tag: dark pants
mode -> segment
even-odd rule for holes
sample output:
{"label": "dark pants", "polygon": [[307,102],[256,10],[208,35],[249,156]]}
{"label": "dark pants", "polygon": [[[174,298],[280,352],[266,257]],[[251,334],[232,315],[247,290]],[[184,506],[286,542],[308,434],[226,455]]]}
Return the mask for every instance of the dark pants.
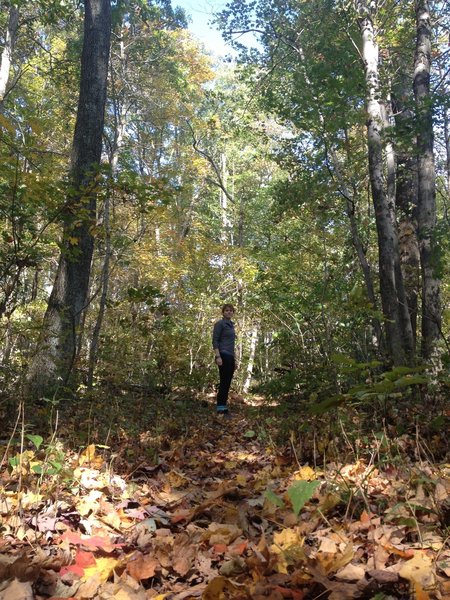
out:
{"label": "dark pants", "polygon": [[217,396],[217,412],[227,412],[227,405],[228,395],[232,380],[235,369],[235,360],[232,355],[221,353],[222,365],[218,367],[219,369],[220,381]]}

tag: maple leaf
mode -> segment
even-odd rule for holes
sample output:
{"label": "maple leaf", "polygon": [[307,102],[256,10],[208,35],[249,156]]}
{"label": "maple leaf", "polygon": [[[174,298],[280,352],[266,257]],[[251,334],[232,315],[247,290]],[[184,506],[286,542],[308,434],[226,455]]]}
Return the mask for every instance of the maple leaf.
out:
{"label": "maple leaf", "polygon": [[82,577],[86,568],[95,565],[95,558],[93,554],[89,552],[78,550],[75,556],[75,560],[74,564],[67,566],[63,566],[60,571],[60,574],[63,575],[70,572],[74,573]]}
{"label": "maple leaf", "polygon": [[123,547],[123,544],[116,544],[112,543],[110,539],[105,537],[98,536],[88,537],[83,537],[79,534],[70,530],[69,530],[61,535],[61,540],[67,541],[72,544],[86,547],[94,549],[100,549],[107,553],[111,553],[117,548]]}

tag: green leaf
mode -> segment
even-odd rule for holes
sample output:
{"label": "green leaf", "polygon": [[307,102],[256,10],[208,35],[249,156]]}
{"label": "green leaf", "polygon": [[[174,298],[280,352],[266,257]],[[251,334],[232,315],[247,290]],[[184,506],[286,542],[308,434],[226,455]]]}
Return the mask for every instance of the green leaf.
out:
{"label": "green leaf", "polygon": [[270,502],[281,508],[283,508],[285,505],[282,499],[282,498],[277,495],[276,495],[270,488],[265,491],[264,495],[267,499]]}
{"label": "green leaf", "polygon": [[295,515],[297,516],[305,504],[307,502],[308,502],[314,493],[315,489],[319,486],[320,482],[316,480],[314,481],[299,481],[290,486],[287,492],[292,504]]}
{"label": "green leaf", "polygon": [[353,359],[342,354],[341,354],[336,353],[331,355],[331,359],[333,363],[338,364],[344,365],[355,366],[357,362]]}
{"label": "green leaf", "polygon": [[27,434],[26,437],[29,440],[35,445],[36,449],[39,449],[41,445],[43,442],[43,437],[39,435],[35,435]]}
{"label": "green leaf", "polygon": [[338,394],[331,397],[323,401],[318,404],[314,405],[309,409],[310,413],[320,415],[325,413],[329,411],[329,410],[338,406],[350,398],[350,396],[342,394]]}
{"label": "green leaf", "polygon": [[31,467],[31,469],[34,473],[39,474],[39,475],[43,473],[43,470],[42,465],[38,464],[40,465],[35,465]]}
{"label": "green leaf", "polygon": [[63,466],[63,464],[59,462],[55,461],[51,460],[53,461],[49,461],[55,472],[56,473],[57,473],[62,470]]}
{"label": "green leaf", "polygon": [[256,436],[256,432],[253,430],[249,430],[245,432],[244,437],[248,438],[252,438]]}
{"label": "green leaf", "polygon": [[408,375],[410,376],[405,376],[395,381],[395,387],[404,387],[408,386],[421,384],[425,384],[429,383],[429,379],[427,377],[419,375]]}

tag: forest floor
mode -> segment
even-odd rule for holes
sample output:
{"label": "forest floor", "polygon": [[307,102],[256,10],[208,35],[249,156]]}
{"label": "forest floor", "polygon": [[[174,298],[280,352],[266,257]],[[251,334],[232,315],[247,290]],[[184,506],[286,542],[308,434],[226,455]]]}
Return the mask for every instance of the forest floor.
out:
{"label": "forest floor", "polygon": [[[97,402],[52,418],[48,440],[39,431],[20,424],[20,413],[13,435],[4,448],[0,485],[0,600],[82,599],[156,600],[291,599],[433,599],[450,598],[450,464],[434,464],[419,438],[404,436],[393,444],[374,435],[371,447],[357,453],[350,439],[342,441],[348,452],[309,465],[293,431],[288,443],[276,444],[272,428],[279,417],[273,407],[260,408],[235,401],[230,419],[215,416],[212,400],[197,402],[167,399],[157,408],[135,398],[119,403]],[[80,432],[86,433],[86,439],[80,443]]]}

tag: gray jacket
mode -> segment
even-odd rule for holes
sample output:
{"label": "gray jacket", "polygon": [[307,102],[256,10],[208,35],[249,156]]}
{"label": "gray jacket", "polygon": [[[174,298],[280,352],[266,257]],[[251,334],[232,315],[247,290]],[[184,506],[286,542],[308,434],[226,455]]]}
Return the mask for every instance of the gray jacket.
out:
{"label": "gray jacket", "polygon": [[212,338],[212,344],[214,350],[218,349],[220,353],[231,354],[233,357],[235,353],[235,342],[236,336],[234,324],[231,320],[225,319],[221,319],[215,323]]}

